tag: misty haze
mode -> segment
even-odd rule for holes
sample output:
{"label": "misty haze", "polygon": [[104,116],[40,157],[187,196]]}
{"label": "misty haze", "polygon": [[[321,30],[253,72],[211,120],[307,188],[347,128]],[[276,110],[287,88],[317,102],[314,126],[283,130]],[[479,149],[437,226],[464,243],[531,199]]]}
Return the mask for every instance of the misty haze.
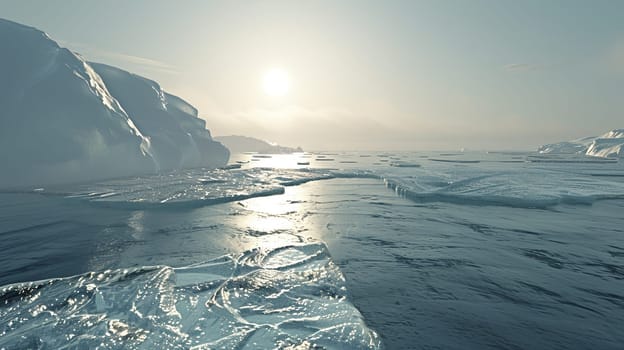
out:
{"label": "misty haze", "polygon": [[0,349],[623,349],[624,339],[624,1],[390,1],[348,0],[336,1],[0,0]]}

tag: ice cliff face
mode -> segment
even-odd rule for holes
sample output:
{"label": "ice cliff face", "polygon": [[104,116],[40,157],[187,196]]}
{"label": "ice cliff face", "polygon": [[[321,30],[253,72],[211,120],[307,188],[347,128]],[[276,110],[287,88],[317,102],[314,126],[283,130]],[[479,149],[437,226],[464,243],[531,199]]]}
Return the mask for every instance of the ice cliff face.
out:
{"label": "ice cliff face", "polygon": [[562,142],[554,144],[543,145],[538,148],[538,153],[571,154],[583,154],[589,156],[608,158],[624,158],[624,129],[615,129],[597,137],[588,137],[577,140]]}
{"label": "ice cliff face", "polygon": [[588,148],[586,154],[595,156],[604,157],[615,157],[624,158],[624,129],[617,129],[609,132],[600,136],[593,141]]}
{"label": "ice cliff face", "polygon": [[41,31],[9,21],[0,19],[0,132],[0,187],[79,181],[136,174],[181,167],[202,166],[220,166],[227,162],[230,153],[224,146],[212,140],[194,108],[177,97],[167,94],[154,82],[108,66],[88,64],[82,57],[60,46]]}
{"label": "ice cliff face", "polygon": [[215,167],[224,165],[228,161],[229,151],[220,143],[213,140],[209,132],[205,127],[205,121],[197,116],[198,112],[194,107],[178,97],[169,94],[162,90],[157,82],[141,77],[111,66],[95,63],[89,63],[103,80],[108,88],[140,131],[149,137],[152,154],[158,162],[158,166],[162,169],[169,169],[187,167],[208,166]]}

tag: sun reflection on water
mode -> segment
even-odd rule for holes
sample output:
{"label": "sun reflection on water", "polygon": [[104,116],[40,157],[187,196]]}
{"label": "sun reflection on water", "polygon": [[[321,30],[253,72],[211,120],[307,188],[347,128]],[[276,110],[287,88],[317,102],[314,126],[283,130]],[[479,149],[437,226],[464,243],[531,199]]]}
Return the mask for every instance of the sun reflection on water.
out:
{"label": "sun reflection on water", "polygon": [[296,187],[288,187],[284,194],[266,197],[260,197],[246,200],[239,203],[244,209],[246,215],[240,215],[237,223],[240,229],[246,233],[252,240],[254,245],[263,249],[271,249],[295,243],[307,242],[313,239],[306,234],[306,238],[300,234],[307,230],[304,225],[303,218],[305,215],[305,199],[309,194],[306,186],[298,186]]}
{"label": "sun reflection on water", "polygon": [[240,164],[243,169],[247,168],[260,167],[279,169],[294,169],[317,168],[332,168],[338,165],[343,167],[347,164],[338,163],[332,158],[326,155],[300,152],[289,154],[270,154],[248,153],[235,153],[230,156],[230,164]]}

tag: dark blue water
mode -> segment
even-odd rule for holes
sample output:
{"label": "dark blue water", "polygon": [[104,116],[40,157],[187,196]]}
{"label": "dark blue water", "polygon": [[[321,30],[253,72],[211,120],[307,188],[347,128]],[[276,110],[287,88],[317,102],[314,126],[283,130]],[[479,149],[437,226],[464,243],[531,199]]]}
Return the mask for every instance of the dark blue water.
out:
{"label": "dark blue water", "polygon": [[[387,349],[622,349],[624,341],[624,236],[624,199],[562,202],[536,207],[486,202],[408,198],[399,196],[379,179],[346,178],[310,182],[286,188],[284,194],[205,206],[134,209],[97,205],[53,195],[14,193],[0,194],[0,265],[0,284],[38,280],[108,269],[158,265],[185,266],[260,246],[278,245],[287,242],[324,242],[333,261],[344,275],[349,299],[361,312],[367,325],[378,333]],[[480,191],[492,191],[483,186],[505,183],[504,177],[471,186]],[[462,170],[472,175],[478,165],[460,165],[470,169],[452,168],[455,175]],[[597,188],[595,182],[584,186],[582,176],[573,189]],[[510,188],[518,190],[518,178],[510,179]],[[401,173],[407,186],[412,181],[409,174]]]}

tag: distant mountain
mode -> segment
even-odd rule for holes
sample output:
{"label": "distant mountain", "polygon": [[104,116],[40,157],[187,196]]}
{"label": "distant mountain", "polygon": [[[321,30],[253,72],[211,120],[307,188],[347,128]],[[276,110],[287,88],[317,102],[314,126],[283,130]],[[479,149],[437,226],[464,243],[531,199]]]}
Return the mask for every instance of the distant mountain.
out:
{"label": "distant mountain", "polygon": [[616,129],[596,137],[593,136],[571,141],[566,141],[553,144],[542,145],[538,149],[538,153],[567,154],[576,154],[607,158],[624,158],[624,129]]}
{"label": "distant mountain", "polygon": [[42,31],[6,20],[0,19],[0,133],[0,157],[2,164],[0,175],[0,187],[22,185],[82,181],[137,174],[175,168],[202,166],[217,167],[227,163],[229,152],[224,146],[212,139],[202,120],[198,118],[196,109],[178,97],[168,94],[155,82],[110,66],[86,62],[82,57],[60,46]]}
{"label": "distant mountain", "polygon": [[218,136],[213,139],[222,143],[233,153],[251,152],[264,153],[274,153],[272,154],[302,152],[303,150],[299,147],[295,148],[282,146],[274,144],[258,139],[252,137],[233,135],[229,136]]}

